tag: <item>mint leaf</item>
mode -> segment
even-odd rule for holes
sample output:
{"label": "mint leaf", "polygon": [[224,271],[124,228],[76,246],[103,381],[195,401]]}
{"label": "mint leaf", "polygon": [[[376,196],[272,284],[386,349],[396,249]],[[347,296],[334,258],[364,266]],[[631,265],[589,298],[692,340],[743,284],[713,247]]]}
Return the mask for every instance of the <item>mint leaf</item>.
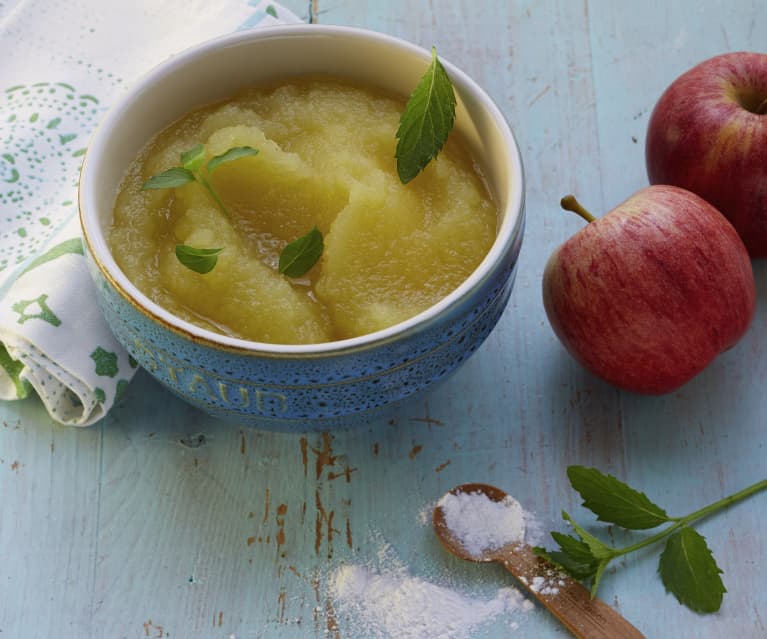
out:
{"label": "mint leaf", "polygon": [[607,559],[611,559],[614,555],[614,549],[604,543],[594,536],[589,533],[579,525],[563,510],[562,517],[571,524],[575,531],[588,548],[594,558],[598,560]]}
{"label": "mint leaf", "polygon": [[319,259],[323,250],[323,236],[316,226],[309,233],[286,245],[280,255],[278,268],[279,272],[293,278],[301,277],[313,267]]}
{"label": "mint leaf", "polygon": [[208,172],[211,173],[218,167],[223,164],[245,157],[258,155],[259,151],[249,146],[233,147],[221,155],[216,156],[210,160],[207,166]]}
{"label": "mint leaf", "polygon": [[201,274],[205,274],[211,271],[216,265],[218,256],[223,250],[223,248],[197,248],[186,245],[177,245],[175,249],[175,253],[178,260],[189,269]]}
{"label": "mint leaf", "polygon": [[[589,533],[575,522],[567,513],[563,511],[562,515],[564,519],[570,523],[596,562],[591,585],[591,597],[595,598],[604,570],[610,562],[619,552],[613,548],[605,544]],[[568,541],[566,542],[567,548],[574,549],[575,545]],[[582,547],[577,547],[582,550]]]}
{"label": "mint leaf", "polygon": [[592,553],[588,545],[584,542],[579,540],[574,537],[559,532],[553,531],[551,534],[552,538],[559,544],[560,548],[575,559],[584,562],[594,562],[595,558]]}
{"label": "mint leaf", "polygon": [[586,565],[592,565],[596,566],[597,560],[586,542],[581,541],[570,535],[554,531],[551,534],[552,538],[558,543],[560,548],[577,562]]}
{"label": "mint leaf", "polygon": [[533,550],[535,554],[542,557],[559,568],[563,570],[573,578],[579,580],[583,580],[591,578],[595,574],[598,563],[592,563],[585,564],[578,561],[563,551],[549,551],[542,547],[535,546]]}
{"label": "mint leaf", "polygon": [[582,580],[593,576],[596,572],[599,561],[592,554],[587,544],[571,536],[552,531],[551,535],[560,547],[561,551],[548,551],[541,547],[533,547],[535,554],[543,557],[562,568],[575,579]]}
{"label": "mint leaf", "polygon": [[636,530],[654,528],[661,524],[672,520],[663,509],[651,502],[644,493],[637,491],[610,475],[606,475],[595,469],[582,466],[568,466],[567,474],[571,484],[584,500],[583,505],[598,516],[598,520],[613,523],[627,529]]}
{"label": "mint leaf", "polygon": [[683,527],[669,538],[659,561],[659,573],[667,591],[672,592],[680,602],[695,611],[702,613],[710,613],[718,611],[722,603],[723,595],[726,591],[720,576],[722,571],[717,565],[704,537],[690,527]]}
{"label": "mint leaf", "polygon": [[[535,554],[544,558],[562,569],[575,579],[580,580],[591,579],[591,598],[595,597],[604,571],[614,556],[614,549],[607,547],[579,527],[564,513],[566,519],[572,523],[580,536],[585,534],[588,541],[581,541],[571,536],[556,532],[551,533],[552,537],[556,540],[560,547],[561,551],[548,551],[541,547],[534,547],[533,550]],[[600,548],[599,554],[602,558],[597,558],[594,553],[594,548]]]}
{"label": "mint leaf", "polygon": [[398,141],[395,154],[397,161],[397,172],[402,183],[406,184],[416,177],[443,147],[454,124],[456,99],[451,81],[437,56],[436,49],[432,47],[432,62],[409,98],[401,117],[396,137]]}
{"label": "mint leaf", "polygon": [[188,170],[193,172],[198,171],[205,157],[205,149],[203,144],[197,144],[191,149],[181,154],[180,159],[182,166]]}
{"label": "mint leaf", "polygon": [[195,181],[195,178],[191,171],[181,167],[174,167],[152,177],[143,184],[141,190],[148,190],[174,188]]}

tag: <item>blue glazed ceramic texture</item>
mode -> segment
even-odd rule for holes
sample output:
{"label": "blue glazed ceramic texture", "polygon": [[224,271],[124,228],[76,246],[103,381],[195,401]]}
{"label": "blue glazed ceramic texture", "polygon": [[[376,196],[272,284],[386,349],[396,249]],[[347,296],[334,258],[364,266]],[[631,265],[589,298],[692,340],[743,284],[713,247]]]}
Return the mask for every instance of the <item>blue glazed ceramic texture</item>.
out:
{"label": "blue glazed ceramic texture", "polygon": [[493,274],[465,298],[428,323],[391,341],[319,356],[262,355],[221,349],[176,333],[138,309],[105,278],[88,251],[89,265],[96,282],[101,309],[117,338],[144,369],[184,399],[213,415],[272,429],[303,431],[363,424],[389,410],[399,402],[434,385],[448,376],[480,346],[500,318],[511,294],[523,232],[522,221],[510,253]]}

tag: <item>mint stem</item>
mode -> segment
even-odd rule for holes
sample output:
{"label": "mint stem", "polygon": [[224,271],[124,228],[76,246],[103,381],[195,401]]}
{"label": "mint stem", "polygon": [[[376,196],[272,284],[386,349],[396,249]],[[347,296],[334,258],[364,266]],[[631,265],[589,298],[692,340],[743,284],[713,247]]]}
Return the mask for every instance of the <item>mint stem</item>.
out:
{"label": "mint stem", "polygon": [[675,518],[670,518],[676,523],[674,523],[658,533],[638,543],[619,549],[614,549],[614,557],[621,556],[650,545],[666,537],[676,530],[704,517],[710,515],[719,510],[723,509],[767,488],[767,478],[735,493],[719,500],[683,517]]}
{"label": "mint stem", "polygon": [[588,210],[583,207],[573,195],[565,195],[560,202],[560,206],[565,210],[571,211],[576,213],[588,222],[591,223],[596,219]]}
{"label": "mint stem", "polygon": [[210,194],[227,217],[231,218],[231,215],[228,209],[224,203],[215,191],[210,183],[201,175],[195,171],[195,176],[197,180]]}

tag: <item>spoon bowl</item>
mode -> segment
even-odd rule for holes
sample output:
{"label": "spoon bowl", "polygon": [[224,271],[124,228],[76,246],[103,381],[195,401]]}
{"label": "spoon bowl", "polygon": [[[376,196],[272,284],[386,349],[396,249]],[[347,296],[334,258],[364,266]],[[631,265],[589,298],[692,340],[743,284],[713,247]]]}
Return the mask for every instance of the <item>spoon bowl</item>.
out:
{"label": "spoon bowl", "polygon": [[[560,620],[574,636],[583,639],[643,639],[644,635],[611,607],[597,598],[592,598],[588,589],[554,565],[535,554],[531,546],[524,542],[524,536],[510,536],[508,543],[487,547],[477,552],[469,550],[463,540],[450,526],[443,505],[447,496],[440,500],[433,513],[433,526],[436,534],[442,544],[449,552],[462,559],[477,562],[499,562],[545,607]],[[493,502],[505,504],[510,507],[516,504],[515,500],[503,490],[486,484],[468,483],[453,488],[448,495],[483,495]]]}
{"label": "spoon bowl", "polygon": [[[478,553],[471,552],[457,534],[448,524],[445,512],[441,505],[444,497],[433,511],[433,524],[435,531],[443,546],[456,556],[465,560],[477,562],[491,562],[497,560],[496,555],[499,549],[485,548]],[[447,493],[456,496],[482,494],[494,502],[501,503],[513,503],[512,497],[500,489],[490,485],[477,483],[468,483],[456,487]]]}

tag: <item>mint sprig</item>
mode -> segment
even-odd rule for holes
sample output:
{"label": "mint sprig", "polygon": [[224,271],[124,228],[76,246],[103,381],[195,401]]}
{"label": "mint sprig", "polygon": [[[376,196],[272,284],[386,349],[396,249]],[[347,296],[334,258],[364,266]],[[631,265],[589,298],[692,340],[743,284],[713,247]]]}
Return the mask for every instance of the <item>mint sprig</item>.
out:
{"label": "mint sprig", "polygon": [[600,521],[612,523],[629,530],[645,530],[669,523],[665,529],[634,544],[621,548],[616,548],[603,542],[580,526],[563,510],[562,517],[572,525],[577,537],[556,532],[550,533],[560,549],[551,551],[538,546],[534,549],[537,554],[556,564],[576,579],[591,582],[591,594],[595,596],[605,569],[612,560],[663,540],[667,540],[659,562],[659,573],[666,590],[674,594],[678,601],[696,612],[709,613],[719,610],[726,590],[721,578],[722,571],[718,566],[703,536],[690,527],[693,522],[710,515],[767,488],[767,478],[740,491],[682,517],[671,517],[643,493],[634,489],[612,476],[604,474],[596,469],[570,465],[567,471],[571,484],[583,499],[583,505],[595,513]]}
{"label": "mint sprig", "polygon": [[[197,182],[205,188],[226,216],[232,216],[222,199],[207,179],[220,166],[243,158],[257,155],[259,150],[248,146],[234,147],[210,159],[205,166],[205,174],[201,171],[205,158],[205,146],[198,144],[180,154],[180,166],[172,167],[161,173],[151,177],[142,186],[142,190],[153,190],[179,187],[191,182]],[[316,226],[310,232],[285,246],[279,258],[279,271],[292,278],[303,276],[319,259],[323,250],[323,236]],[[202,248],[185,245],[176,245],[175,252],[178,260],[189,269],[201,274],[209,273],[216,265],[218,256],[224,248]]]}
{"label": "mint sprig", "polygon": [[[201,144],[197,144],[192,148],[180,154],[180,166],[172,167],[163,172],[148,179],[142,186],[142,190],[153,190],[179,187],[191,182],[197,182],[205,188],[222,211],[228,217],[232,216],[223,201],[201,170],[205,157],[205,147]],[[218,256],[224,248],[202,248],[185,245],[177,245],[175,249],[176,256],[180,263],[199,274],[209,273],[216,265]],[[236,147],[220,155],[214,157],[207,163],[206,171],[209,176],[219,165],[244,157],[258,155],[258,150],[251,147]]]}
{"label": "mint sprig", "polygon": [[398,141],[396,148],[397,171],[401,182],[406,184],[416,177],[437,154],[443,147],[453,126],[455,117],[456,98],[451,80],[437,56],[436,47],[431,47],[432,62],[409,98],[401,117],[396,137]]}
{"label": "mint sprig", "polygon": [[[226,216],[231,217],[230,212],[201,169],[205,158],[205,146],[197,143],[193,148],[181,153],[180,158],[181,166],[173,167],[160,174],[153,176],[142,185],[142,190],[147,190],[173,188],[195,181],[202,185],[208,192]],[[214,157],[207,163],[206,172],[208,176],[220,165],[245,157],[257,155],[259,151],[251,147],[244,146],[230,149],[224,153]]]}

